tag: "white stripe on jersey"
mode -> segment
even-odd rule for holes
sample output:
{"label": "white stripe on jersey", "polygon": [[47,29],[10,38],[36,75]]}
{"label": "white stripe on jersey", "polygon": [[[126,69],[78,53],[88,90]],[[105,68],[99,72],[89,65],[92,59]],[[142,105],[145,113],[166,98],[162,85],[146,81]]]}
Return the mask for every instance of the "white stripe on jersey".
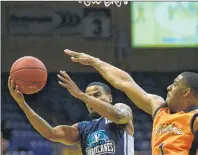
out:
{"label": "white stripe on jersey", "polygon": [[130,135],[128,135],[125,131],[124,134],[124,155],[134,155],[134,137]]}

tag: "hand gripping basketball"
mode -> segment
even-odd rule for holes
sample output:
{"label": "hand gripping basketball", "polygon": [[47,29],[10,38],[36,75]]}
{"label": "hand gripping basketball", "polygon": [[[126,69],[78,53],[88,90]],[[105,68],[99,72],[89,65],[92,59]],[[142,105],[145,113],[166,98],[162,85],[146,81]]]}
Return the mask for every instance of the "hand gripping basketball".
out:
{"label": "hand gripping basketball", "polygon": [[18,85],[20,91],[25,94],[33,94],[38,92],[45,86],[47,79],[47,70],[45,66],[42,61],[41,61],[37,58],[30,56],[24,56],[15,61],[12,66],[10,70],[10,76],[16,85]]}
{"label": "hand gripping basketball", "polygon": [[23,104],[25,100],[24,101],[24,96],[23,95],[18,89],[18,85],[15,86],[14,82],[9,76],[8,81],[8,86],[11,96],[15,99],[18,104]]}

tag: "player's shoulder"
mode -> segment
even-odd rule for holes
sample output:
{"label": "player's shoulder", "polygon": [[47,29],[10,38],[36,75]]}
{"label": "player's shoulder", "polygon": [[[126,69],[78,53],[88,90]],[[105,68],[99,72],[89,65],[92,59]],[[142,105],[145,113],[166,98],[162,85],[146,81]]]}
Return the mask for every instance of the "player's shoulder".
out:
{"label": "player's shoulder", "polygon": [[160,106],[165,103],[165,101],[161,96],[154,94],[147,94],[147,97],[153,100],[157,101],[157,102],[159,105]]}
{"label": "player's shoulder", "polygon": [[78,124],[78,130],[80,133],[80,134],[89,132],[90,131],[94,128],[92,127],[96,128],[93,126],[97,126],[95,125],[97,124],[102,121],[103,121],[104,118],[103,117],[99,117],[101,118],[90,120],[92,121],[84,121],[76,123]]}
{"label": "player's shoulder", "polygon": [[92,123],[92,121],[82,121],[77,123],[78,129],[82,129],[86,127],[87,126],[91,125]]}
{"label": "player's shoulder", "polygon": [[153,119],[154,117],[158,111],[160,109],[165,105],[165,101],[161,96],[154,94],[147,94],[147,97],[149,101],[151,104],[151,110],[152,110],[151,112]]}
{"label": "player's shoulder", "polygon": [[158,117],[160,112],[165,111],[163,110],[168,108],[168,106],[165,102],[161,104],[156,108],[156,110],[154,112],[152,117],[154,121],[155,116],[156,117]]}
{"label": "player's shoulder", "polygon": [[103,118],[104,117],[101,117],[97,119],[93,119],[89,121],[83,121],[76,123],[78,124],[78,128],[81,127],[79,128],[83,128],[94,124]]}

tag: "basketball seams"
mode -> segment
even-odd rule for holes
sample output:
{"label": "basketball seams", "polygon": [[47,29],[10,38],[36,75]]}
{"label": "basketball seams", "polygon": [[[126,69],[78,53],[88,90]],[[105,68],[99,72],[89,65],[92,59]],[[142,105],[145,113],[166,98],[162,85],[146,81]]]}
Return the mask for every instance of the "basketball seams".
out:
{"label": "basketball seams", "polygon": [[[44,70],[40,68],[35,68],[31,67],[33,68],[24,68],[18,69],[10,73],[12,74],[9,74],[15,78],[13,79],[16,79],[24,82],[31,83],[41,83],[46,81],[47,79],[47,71]],[[40,71],[45,74],[46,74],[46,79],[42,81],[37,81],[39,82],[35,81],[28,81],[20,78],[15,75],[16,73],[17,75],[17,71],[19,74],[20,71],[24,71],[25,70],[35,70]]]}
{"label": "basketball seams", "polygon": [[[42,65],[45,69],[47,73],[47,70],[45,66],[41,60],[37,58],[30,56],[25,56],[23,57],[22,57],[15,61],[12,66],[10,70],[11,71],[12,71],[12,69],[16,67],[18,63],[22,62],[26,59],[30,60],[33,59],[35,60],[33,61],[37,61],[42,64],[39,65]],[[30,66],[29,68],[31,68]],[[32,68],[34,68],[33,66]],[[18,70],[18,69],[17,68],[17,70]],[[11,73],[12,72],[10,72],[10,73]]]}
{"label": "basketball seams", "polygon": [[47,72],[48,71],[41,68],[33,67],[30,67],[26,68],[20,68],[16,70],[14,70],[11,72],[9,73],[11,74],[17,71],[23,70],[27,70],[31,69],[35,70],[33,69],[37,70],[35,69],[40,70],[41,70],[47,73]]}
{"label": "basketball seams", "polygon": [[20,79],[16,77],[15,78],[15,79],[26,83],[33,83],[34,84],[39,83],[37,84],[46,82],[46,79],[45,81],[37,82],[31,82]]}
{"label": "basketball seams", "polygon": [[[12,69],[13,68],[21,61],[19,60],[17,60],[11,67],[10,72]],[[10,73],[11,75],[11,72]]]}

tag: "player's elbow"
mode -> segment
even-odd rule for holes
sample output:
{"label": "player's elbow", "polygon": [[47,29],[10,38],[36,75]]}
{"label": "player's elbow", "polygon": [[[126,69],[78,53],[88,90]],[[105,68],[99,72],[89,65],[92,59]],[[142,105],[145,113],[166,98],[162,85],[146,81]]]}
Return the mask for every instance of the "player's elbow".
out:
{"label": "player's elbow", "polygon": [[126,105],[126,104],[121,103],[117,103],[114,105],[115,109],[114,107],[115,115],[115,123],[118,124],[128,124],[132,119],[132,112],[131,108]]}
{"label": "player's elbow", "polygon": [[132,119],[127,116],[121,116],[117,118],[114,122],[117,124],[128,124],[130,121]]}
{"label": "player's elbow", "polygon": [[46,134],[46,133],[43,135],[45,138],[49,140],[54,142],[58,142],[58,139],[55,133],[55,130],[53,128],[52,132]]}
{"label": "player's elbow", "polygon": [[128,124],[132,119],[132,115],[131,114],[127,114],[120,112],[118,112],[114,118],[114,122],[117,124]]}
{"label": "player's elbow", "polygon": [[51,134],[52,135],[48,134],[50,135],[45,135],[44,137],[49,140],[55,142],[57,142],[57,139],[55,135]]}

